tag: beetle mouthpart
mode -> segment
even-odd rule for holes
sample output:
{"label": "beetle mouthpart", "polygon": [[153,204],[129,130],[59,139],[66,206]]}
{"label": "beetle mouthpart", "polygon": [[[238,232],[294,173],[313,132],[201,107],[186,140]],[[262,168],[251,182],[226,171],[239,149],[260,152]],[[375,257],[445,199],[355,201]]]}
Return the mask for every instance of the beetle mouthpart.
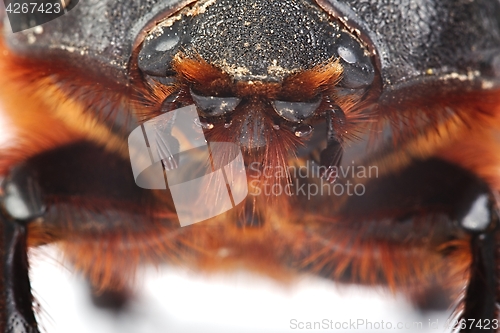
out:
{"label": "beetle mouthpart", "polygon": [[183,106],[181,105],[180,101],[180,97],[182,93],[182,90],[177,90],[173,92],[162,102],[160,111],[163,113],[171,111],[179,108]]}
{"label": "beetle mouthpart", "polygon": [[237,97],[226,97],[204,96],[196,94],[191,88],[190,93],[193,100],[203,115],[209,117],[216,117],[221,116],[230,112],[234,111],[241,101],[241,99]]}
{"label": "beetle mouthpart", "polygon": [[308,102],[298,102],[280,101],[276,100],[271,103],[274,109],[279,116],[286,120],[291,122],[298,123],[302,122],[302,121],[312,117],[317,109],[320,105],[322,101],[321,96],[318,96],[314,101]]}
{"label": "beetle mouthpart", "polygon": [[328,143],[326,148],[321,152],[320,157],[320,161],[321,167],[324,167],[321,172],[321,176],[329,183],[334,183],[339,176],[338,170],[343,154],[343,149],[341,145],[338,141],[333,141]]}
{"label": "beetle mouthpart", "polygon": [[200,127],[206,130],[211,130],[216,126],[213,123],[197,119],[195,119],[195,122],[196,126]]}
{"label": "beetle mouthpart", "polygon": [[230,127],[231,127],[232,123],[232,121],[231,117],[227,116],[224,123],[224,128],[226,128],[226,129]]}
{"label": "beetle mouthpart", "polygon": [[296,127],[294,132],[295,136],[299,137],[300,138],[305,138],[309,137],[312,133],[313,131],[313,127],[307,124],[301,124]]}
{"label": "beetle mouthpart", "polygon": [[265,121],[260,114],[250,114],[244,118],[241,128],[241,133],[239,137],[239,142],[241,146],[250,149],[260,148],[265,147],[268,143],[266,139],[266,131],[268,130],[265,125]]}
{"label": "beetle mouthpart", "polygon": [[327,131],[327,147],[320,153],[320,165],[325,168],[322,171],[322,177],[332,184],[338,177],[338,170],[343,154],[342,142],[343,140],[342,135],[335,129],[343,126],[346,121],[344,111],[338,106],[334,106],[333,108],[326,111]]}

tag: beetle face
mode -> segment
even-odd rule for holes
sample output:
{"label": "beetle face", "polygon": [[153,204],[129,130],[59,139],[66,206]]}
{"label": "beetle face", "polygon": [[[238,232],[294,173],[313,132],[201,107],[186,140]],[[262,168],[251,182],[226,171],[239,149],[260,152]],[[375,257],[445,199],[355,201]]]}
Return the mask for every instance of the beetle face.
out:
{"label": "beetle face", "polygon": [[[148,91],[168,91],[162,100],[156,100],[157,110],[144,110],[143,114],[157,114],[195,103],[203,125],[209,136],[237,143],[250,156],[257,156],[271,146],[273,141],[289,142],[273,153],[277,158],[263,159],[274,168],[286,166],[277,162],[288,159],[287,153],[308,142],[316,124],[328,122],[327,147],[320,162],[326,167],[337,167],[341,159],[341,147],[345,134],[352,130],[357,105],[363,100],[375,80],[375,66],[366,45],[341,23],[320,9],[313,1],[290,1],[280,6],[272,1],[240,1],[236,3],[223,1],[201,1],[173,13],[167,10],[168,16],[155,16],[154,25],[144,37],[132,62],[132,69],[136,67],[142,80],[146,82],[145,98],[154,103],[157,96],[148,96]],[[259,157],[251,157],[246,164],[259,159]]]}
{"label": "beetle face", "polygon": [[[98,289],[125,289],[139,263],[179,262],[199,269],[245,267],[279,277],[309,273],[344,282],[387,286],[410,295],[444,285],[455,291],[466,285],[462,318],[478,320],[497,318],[499,294],[498,218],[500,102],[498,60],[500,52],[500,3],[491,1],[425,1],[419,5],[394,1],[293,0],[285,1],[101,1],[97,3],[82,0],[71,12],[36,29],[13,34],[5,27],[0,52],[0,98],[16,135],[13,147],[1,149],[0,173],[3,177],[0,215],[3,237],[1,256],[7,271],[0,285],[1,295],[15,295],[0,301],[4,313],[0,328],[8,332],[10,322],[21,322],[25,333],[35,328],[26,263],[26,241],[30,246],[57,241],[76,268],[84,272]],[[140,124],[144,134],[149,120],[170,115],[194,104],[207,142],[233,142],[242,152],[251,194],[236,208],[199,224],[179,228],[172,188],[150,191],[135,186],[126,138]],[[288,167],[307,167],[309,162],[322,167],[320,175],[293,173]],[[199,193],[217,196],[209,185]],[[201,205],[193,199],[191,210],[196,211]],[[284,191],[266,194],[268,187]],[[214,149],[213,155],[231,153]],[[295,184],[297,195],[288,195]],[[359,168],[338,170],[345,165]]]}

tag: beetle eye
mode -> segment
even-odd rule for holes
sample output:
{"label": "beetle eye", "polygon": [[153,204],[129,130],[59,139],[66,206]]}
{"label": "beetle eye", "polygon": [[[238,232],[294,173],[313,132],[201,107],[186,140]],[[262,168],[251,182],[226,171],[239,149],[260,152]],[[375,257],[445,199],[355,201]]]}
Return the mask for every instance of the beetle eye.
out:
{"label": "beetle eye", "polygon": [[206,116],[220,116],[235,110],[235,109],[241,101],[241,99],[236,97],[225,97],[203,96],[199,95],[195,93],[190,89],[191,96],[193,100],[198,107],[204,114]]}
{"label": "beetle eye", "polygon": [[343,78],[339,84],[341,87],[356,89],[368,87],[373,82],[375,75],[374,68],[370,58],[366,53],[359,41],[358,41],[352,36],[342,31],[339,38],[333,46],[340,59],[342,65],[344,69]]}
{"label": "beetle eye", "polygon": [[144,41],[143,45],[138,57],[138,66],[140,70],[149,75],[160,77],[164,77],[172,73],[171,63],[174,56],[179,50],[182,43],[187,35],[184,31],[182,21],[178,21],[170,27],[159,26],[149,34]]}
{"label": "beetle eye", "polygon": [[273,101],[272,104],[274,109],[278,114],[278,115],[287,120],[293,122],[298,123],[313,116],[313,115],[321,103],[322,99],[318,97],[317,99],[311,102],[299,102],[277,101]]}

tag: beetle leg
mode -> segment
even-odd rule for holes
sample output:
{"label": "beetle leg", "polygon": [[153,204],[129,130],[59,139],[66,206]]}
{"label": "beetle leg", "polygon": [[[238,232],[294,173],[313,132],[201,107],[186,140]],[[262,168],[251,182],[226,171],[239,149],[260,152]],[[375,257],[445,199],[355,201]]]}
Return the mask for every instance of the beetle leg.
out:
{"label": "beetle leg", "polygon": [[[489,319],[491,328],[494,324],[491,319],[497,319],[496,301],[498,297],[499,274],[496,244],[500,235],[497,230],[498,218],[489,185],[470,171],[440,159],[433,158],[426,160],[416,160],[400,171],[377,174],[370,177],[355,175],[338,180],[341,184],[354,183],[363,184],[363,195],[345,196],[345,200],[338,209],[337,219],[326,225],[320,225],[316,231],[313,227],[304,233],[300,242],[296,242],[297,236],[290,240],[291,250],[287,249],[283,260],[303,270],[342,282],[372,285],[386,285],[392,290],[402,290],[411,296],[441,285],[446,293],[463,289],[465,272],[470,271],[462,318],[476,319],[475,324],[481,319]],[[329,196],[320,197],[326,205],[333,205]],[[472,250],[472,265],[468,262]],[[331,211],[325,207],[320,213]],[[487,320],[482,320],[483,329]],[[319,204],[315,209],[322,209]]]}
{"label": "beetle leg", "polygon": [[343,154],[342,141],[342,135],[336,131],[336,124],[341,125],[345,123],[345,115],[343,111],[340,107],[336,106],[326,111],[327,131],[327,146],[320,154],[320,165],[325,168],[322,175],[328,182],[332,183],[338,178],[338,168],[342,159]]}
{"label": "beetle leg", "polygon": [[[496,244],[499,233],[498,230],[499,216],[494,204],[494,201],[488,193],[479,193],[468,206],[467,210],[461,219],[459,219],[462,227],[471,235],[470,244],[472,260],[470,266],[470,276],[466,291],[464,302],[464,310],[460,317],[466,322],[466,327],[461,329],[460,333],[479,332],[483,332],[483,327],[487,322],[494,323],[493,320],[498,318],[499,313],[497,309],[499,273],[498,262],[498,256]],[[491,331],[496,331],[492,327]]]}
{"label": "beetle leg", "polygon": [[25,177],[23,168],[17,168],[4,180],[0,194],[0,236],[1,258],[3,266],[3,275],[0,281],[0,306],[2,310],[0,324],[0,331],[7,333],[34,333],[38,331],[33,309],[33,298],[28,273],[29,267],[27,253],[26,230],[26,221],[30,221],[39,216],[43,211],[38,188],[31,177]]}
{"label": "beetle leg", "polygon": [[0,327],[1,332],[10,333],[16,332],[23,333],[27,333],[38,332],[37,325],[32,306],[33,299],[28,274],[28,265],[26,239],[26,227],[3,214],[0,214],[1,234],[1,259],[3,263],[4,272],[0,284],[0,305],[3,309],[1,314]]}

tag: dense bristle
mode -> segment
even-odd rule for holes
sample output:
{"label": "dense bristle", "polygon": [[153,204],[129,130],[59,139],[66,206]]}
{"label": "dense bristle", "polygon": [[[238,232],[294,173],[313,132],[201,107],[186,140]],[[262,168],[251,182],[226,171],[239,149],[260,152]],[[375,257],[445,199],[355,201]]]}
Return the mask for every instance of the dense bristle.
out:
{"label": "dense bristle", "polygon": [[[11,148],[4,151],[0,160],[0,173],[10,166],[39,152],[87,137],[91,137],[111,150],[123,150],[123,145],[118,137],[125,134],[129,119],[127,119],[127,104],[124,99],[129,88],[120,87],[91,76],[75,75],[72,68],[60,62],[47,59],[35,59],[19,56],[12,53],[0,42],[0,94],[8,123],[12,126],[13,137]],[[117,111],[124,112],[123,127],[114,126]]]}
{"label": "dense bristle", "polygon": [[338,59],[326,63],[318,65],[311,69],[292,75],[284,80],[280,94],[280,97],[284,100],[294,101],[298,98],[301,101],[306,101],[314,99],[319,93],[327,92],[331,93],[342,77],[343,69]]}
{"label": "dense bristle", "polygon": [[378,160],[382,168],[388,172],[395,171],[407,165],[414,159],[423,159],[433,156],[439,156],[458,164],[489,179],[495,188],[500,188],[500,180],[494,170],[500,161],[497,157],[498,145],[494,134],[500,127],[500,95],[498,91],[477,91],[479,92],[455,93],[440,97],[432,96],[424,100],[411,100],[396,107],[382,106],[377,107],[377,121],[372,122],[370,147],[376,154],[370,154],[370,159],[364,162],[369,164],[374,160]]}
{"label": "dense bristle", "polygon": [[203,93],[214,94],[216,93],[222,95],[230,93],[232,89],[232,81],[229,76],[221,71],[221,70],[210,64],[200,57],[194,59],[188,58],[181,54],[178,54],[174,59],[173,64],[173,68],[181,80],[189,82],[199,91]]}

